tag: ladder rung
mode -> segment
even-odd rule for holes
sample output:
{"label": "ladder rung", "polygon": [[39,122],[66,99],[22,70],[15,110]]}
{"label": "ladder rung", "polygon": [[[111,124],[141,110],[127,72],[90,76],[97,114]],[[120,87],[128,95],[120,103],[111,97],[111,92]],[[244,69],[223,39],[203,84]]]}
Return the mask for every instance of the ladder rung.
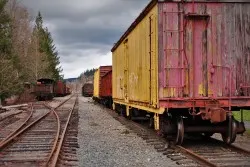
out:
{"label": "ladder rung", "polygon": [[164,32],[175,32],[176,33],[183,32],[183,30],[164,30]]}
{"label": "ladder rung", "polygon": [[171,12],[163,12],[166,13],[184,13],[184,11],[173,11]]}
{"label": "ladder rung", "polygon": [[183,51],[185,49],[179,49],[171,48],[169,49],[163,49],[166,50],[176,50]]}
{"label": "ladder rung", "polygon": [[165,69],[189,69],[186,67],[165,67]]}
{"label": "ladder rung", "polygon": [[173,85],[169,85],[171,86],[166,85],[166,87],[171,88],[184,88],[186,86],[184,85],[185,86]]}

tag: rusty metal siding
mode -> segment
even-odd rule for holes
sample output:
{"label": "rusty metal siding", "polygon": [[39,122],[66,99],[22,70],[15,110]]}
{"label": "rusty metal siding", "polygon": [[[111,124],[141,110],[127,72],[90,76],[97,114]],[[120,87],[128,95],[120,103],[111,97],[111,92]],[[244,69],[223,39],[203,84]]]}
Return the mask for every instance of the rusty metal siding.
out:
{"label": "rusty metal siding", "polygon": [[114,48],[112,56],[113,64],[113,82],[113,96],[114,100],[119,99],[125,102],[138,103],[136,102],[142,103],[149,106],[156,106],[158,101],[158,69],[157,65],[158,55],[158,25],[157,6],[154,6],[149,12],[136,26],[120,44]]}
{"label": "rusty metal siding", "polygon": [[101,78],[101,86],[100,97],[108,97],[112,96],[112,70],[110,71],[103,76]]}
{"label": "rusty metal siding", "polygon": [[112,70],[112,66],[100,66],[96,72],[94,74],[94,95],[92,96],[99,98],[100,98],[101,93],[103,88],[101,80],[101,78],[105,75],[110,71]]}
{"label": "rusty metal siding", "polygon": [[174,97],[190,97],[194,98],[207,97],[226,97],[239,95],[250,96],[250,76],[249,78],[250,71],[250,3],[198,3],[163,2],[159,4],[159,98]]}
{"label": "rusty metal siding", "polygon": [[[100,69],[99,87],[99,96],[102,97],[102,96],[106,96],[108,92],[109,92],[110,95],[111,93],[108,91],[113,88],[111,87],[113,86],[107,85],[108,83],[106,83],[106,79],[105,78],[103,83],[103,76],[104,78],[107,74],[108,73],[111,71],[112,71],[112,66],[100,66],[99,70]],[[110,80],[109,84],[111,84],[111,80]],[[109,78],[107,79],[112,79],[113,78]]]}
{"label": "rusty metal siding", "polygon": [[82,95],[85,96],[93,96],[93,84],[91,83],[85,83],[82,88]]}
{"label": "rusty metal siding", "polygon": [[61,81],[57,81],[55,84],[54,89],[54,93],[58,96],[67,94],[66,93],[66,84],[65,83]]}

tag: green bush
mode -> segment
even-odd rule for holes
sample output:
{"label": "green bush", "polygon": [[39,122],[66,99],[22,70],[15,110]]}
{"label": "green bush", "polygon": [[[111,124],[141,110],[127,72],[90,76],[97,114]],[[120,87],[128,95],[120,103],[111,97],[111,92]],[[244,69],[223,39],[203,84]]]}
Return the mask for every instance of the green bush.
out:
{"label": "green bush", "polygon": [[[243,121],[250,121],[250,110],[243,110],[242,114],[243,112]],[[239,111],[233,111],[234,118],[239,121],[241,120],[241,112]]]}

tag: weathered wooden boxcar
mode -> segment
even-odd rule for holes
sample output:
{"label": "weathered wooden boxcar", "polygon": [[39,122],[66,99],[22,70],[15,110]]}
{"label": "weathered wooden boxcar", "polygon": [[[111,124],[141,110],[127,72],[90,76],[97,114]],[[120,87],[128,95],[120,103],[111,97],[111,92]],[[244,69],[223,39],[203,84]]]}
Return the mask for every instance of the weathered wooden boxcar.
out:
{"label": "weathered wooden boxcar", "polygon": [[66,94],[66,86],[65,82],[61,81],[57,81],[56,83],[55,81],[54,90],[54,96],[59,97],[67,95]]}
{"label": "weathered wooden boxcar", "polygon": [[66,95],[72,94],[71,93],[70,87],[66,86]]}
{"label": "weathered wooden boxcar", "polygon": [[112,101],[113,103],[112,98],[112,70],[111,70],[105,74],[105,75],[101,77],[101,82],[100,86],[101,84],[100,91],[100,96],[102,100],[101,100],[103,104],[110,108],[112,108]]}
{"label": "weathered wooden boxcar", "polygon": [[53,99],[54,95],[54,80],[45,78],[40,78],[42,79],[38,79],[36,84],[33,87],[33,91],[32,91],[35,95],[38,100],[49,100]]}
{"label": "weathered wooden boxcar", "polygon": [[113,66],[112,70],[113,76],[113,109],[125,111],[127,116],[141,116],[142,114],[150,116],[150,124],[153,124],[155,129],[165,134],[175,136],[175,143],[182,143],[184,133],[202,133],[205,135],[211,135],[216,132],[222,134],[222,138],[227,143],[233,143],[237,133],[244,133],[244,124],[236,121],[232,116],[231,111],[250,107],[250,1],[244,0],[152,0],[114,46],[111,51],[112,51]]}
{"label": "weathered wooden boxcar", "polygon": [[106,75],[106,74],[112,70],[112,66],[101,66],[95,71],[94,76],[94,90],[93,99],[99,102],[103,99],[103,93],[102,89],[106,89],[108,87],[104,84],[106,83],[102,83],[102,77]]}
{"label": "weathered wooden boxcar", "polygon": [[99,91],[100,77],[100,73],[99,69],[97,69],[94,74],[94,83],[93,87],[94,85],[93,98],[94,100],[98,98],[99,98]]}
{"label": "weathered wooden boxcar", "polygon": [[82,87],[82,96],[89,97],[93,96],[93,83],[85,83]]}

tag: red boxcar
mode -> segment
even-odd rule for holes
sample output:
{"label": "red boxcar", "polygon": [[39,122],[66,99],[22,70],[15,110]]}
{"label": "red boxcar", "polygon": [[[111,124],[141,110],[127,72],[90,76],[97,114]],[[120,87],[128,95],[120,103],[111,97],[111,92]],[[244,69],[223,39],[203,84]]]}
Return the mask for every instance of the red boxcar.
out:
{"label": "red boxcar", "polygon": [[[107,74],[108,72],[112,71],[112,66],[100,66],[99,71],[100,69],[100,81],[101,79],[101,78]],[[100,83],[101,85],[101,82]],[[100,87],[100,89],[101,89],[101,88]]]}
{"label": "red boxcar", "polygon": [[107,107],[111,107],[112,105],[112,66],[100,66],[99,69],[99,88],[96,89],[99,89],[98,93],[98,97],[93,97],[94,99],[95,100],[107,106]]}
{"label": "red boxcar", "polygon": [[38,101],[39,100],[49,100],[53,99],[53,94],[54,84],[54,80],[49,79],[45,78],[41,78],[43,79],[38,79],[36,84],[33,86],[33,90],[32,91],[35,95]]}
{"label": "red boxcar", "polygon": [[85,83],[82,88],[82,96],[89,97],[93,96],[93,83]]}
{"label": "red boxcar", "polygon": [[100,97],[111,97],[112,95],[112,70],[111,70],[102,77],[101,78],[101,82],[100,93]]}
{"label": "red boxcar", "polygon": [[70,88],[66,86],[66,95],[72,94],[71,93]]}
{"label": "red boxcar", "polygon": [[66,84],[64,82],[60,81],[59,81],[55,84],[54,91],[55,96],[65,96],[66,94]]}

